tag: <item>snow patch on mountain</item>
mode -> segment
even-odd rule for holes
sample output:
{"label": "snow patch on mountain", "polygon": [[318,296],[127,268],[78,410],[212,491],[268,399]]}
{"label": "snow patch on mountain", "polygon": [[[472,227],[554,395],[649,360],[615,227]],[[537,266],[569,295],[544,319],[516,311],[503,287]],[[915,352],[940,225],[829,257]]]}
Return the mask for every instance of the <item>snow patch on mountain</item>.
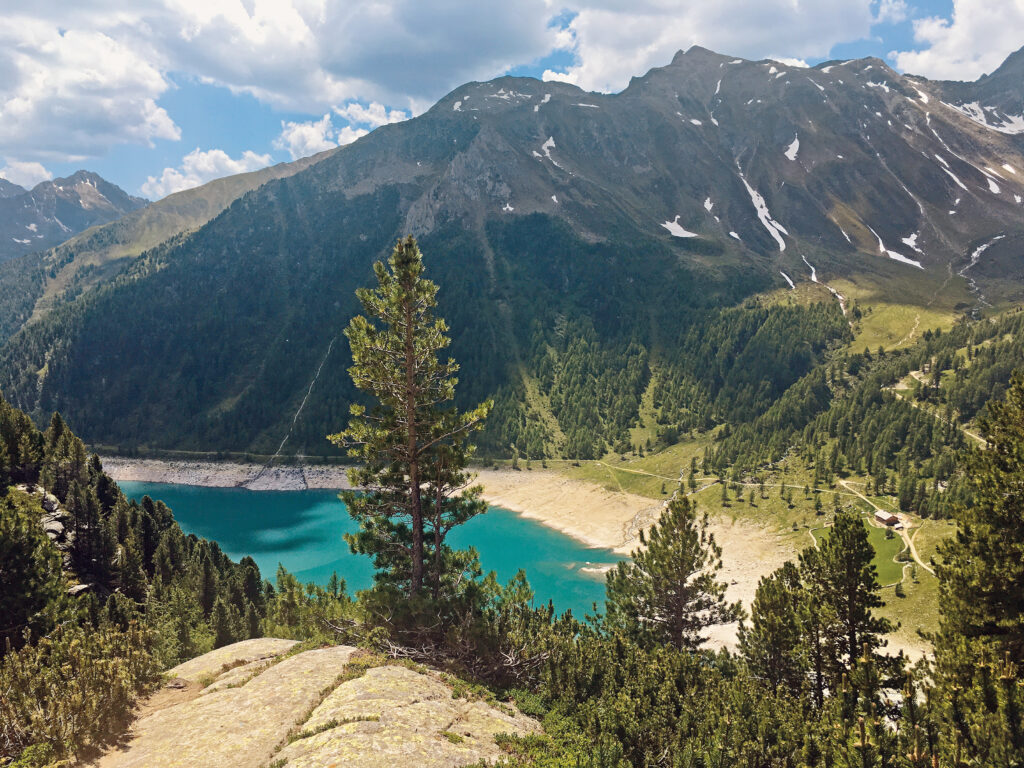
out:
{"label": "snow patch on mountain", "polygon": [[995,107],[981,107],[978,101],[958,105],[942,102],[946,106],[964,115],[980,125],[1002,133],[1012,135],[1024,133],[1024,115],[1014,115],[1000,114]]}
{"label": "snow patch on mountain", "polygon": [[[550,161],[552,164],[561,169],[563,167],[551,156],[551,150],[556,148],[554,138],[549,136],[549,138],[542,144],[541,149],[543,153],[543,157]],[[541,155],[534,151],[533,155],[541,159]]]}
{"label": "snow patch on mountain", "polygon": [[901,239],[901,243],[902,242],[913,250],[923,255],[923,251],[921,251],[920,247],[916,243],[917,239],[919,236],[919,232],[915,232],[909,236]]}
{"label": "snow patch on mountain", "polygon": [[700,236],[696,233],[690,232],[682,227],[678,222],[680,215],[677,214],[673,221],[667,221],[661,224],[662,227],[669,231],[670,234],[676,237],[688,238]]}
{"label": "snow patch on mountain", "polygon": [[883,243],[882,239],[874,229],[869,226],[867,227],[875,236],[878,241],[879,247],[879,253],[895,261],[913,266],[923,270],[924,268],[920,262],[909,258],[897,252],[887,249]]}
{"label": "snow patch on mountain", "polygon": [[786,245],[782,235],[789,235],[788,231],[780,224],[772,218],[763,197],[749,184],[742,173],[740,171],[739,176],[745,187],[749,195],[757,213],[758,218],[765,228],[778,244],[780,252],[785,251]]}
{"label": "snow patch on mountain", "polygon": [[800,144],[798,134],[788,147],[784,154],[790,161],[796,161]]}
{"label": "snow patch on mountain", "polygon": [[785,272],[780,270],[780,273],[786,281],[792,290],[795,290],[795,285],[793,281]]}
{"label": "snow patch on mountain", "polygon": [[806,266],[811,270],[810,280],[815,283],[819,283],[816,273],[816,268],[808,262],[805,256],[802,255],[801,257]]}

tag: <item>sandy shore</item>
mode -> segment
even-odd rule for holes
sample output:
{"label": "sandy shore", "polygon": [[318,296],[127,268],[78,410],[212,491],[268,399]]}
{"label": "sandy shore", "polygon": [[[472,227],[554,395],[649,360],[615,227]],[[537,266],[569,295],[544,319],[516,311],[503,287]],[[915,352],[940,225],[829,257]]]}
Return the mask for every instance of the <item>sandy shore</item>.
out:
{"label": "sandy shore", "polygon": [[[549,470],[518,471],[485,469],[477,471],[477,482],[484,487],[484,496],[490,504],[508,509],[568,535],[592,547],[611,550],[619,554],[629,554],[638,544],[639,531],[648,528],[659,516],[663,502],[572,479]],[[258,490],[339,489],[349,487],[344,467],[279,467],[268,469],[251,464],[112,458],[104,458],[104,467],[115,480],[170,483],[215,487],[240,487]],[[727,599],[741,602],[749,610],[759,579],[796,555],[778,534],[754,523],[715,518],[712,523],[713,533],[723,552],[723,566],[720,576],[729,586]],[[735,647],[736,624],[715,628],[711,645]]]}

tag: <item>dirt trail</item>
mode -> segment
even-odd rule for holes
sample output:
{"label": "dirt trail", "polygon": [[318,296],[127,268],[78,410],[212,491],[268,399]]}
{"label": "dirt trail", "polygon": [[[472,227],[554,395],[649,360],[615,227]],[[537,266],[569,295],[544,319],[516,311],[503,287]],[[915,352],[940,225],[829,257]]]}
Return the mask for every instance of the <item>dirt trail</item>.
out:
{"label": "dirt trail", "polygon": [[[905,527],[897,531],[914,561],[921,567],[935,577],[935,570],[922,561],[911,538]],[[862,493],[851,487],[850,481],[840,480],[839,483],[871,506],[876,511],[891,514],[890,510],[883,509]],[[875,525],[874,520],[871,525]]]}

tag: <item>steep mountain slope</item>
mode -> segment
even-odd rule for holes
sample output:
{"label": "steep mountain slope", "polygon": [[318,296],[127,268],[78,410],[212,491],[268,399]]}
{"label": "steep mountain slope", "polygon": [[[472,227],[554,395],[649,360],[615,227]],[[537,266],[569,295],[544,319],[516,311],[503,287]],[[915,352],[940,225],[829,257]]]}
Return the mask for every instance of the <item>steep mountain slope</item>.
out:
{"label": "steep mountain slope", "polygon": [[945,82],[937,84],[944,101],[980,124],[1002,133],[1018,137],[1018,147],[1024,140],[1024,94],[1020,85],[1024,80],[1024,47],[1013,54],[991,75],[985,75],[975,82]]}
{"label": "steep mountain slope", "polygon": [[990,129],[943,103],[948,85],[900,76],[874,58],[805,69],[734,59],[695,47],[613,95],[589,94],[569,85],[511,77],[460,87],[419,118],[383,128],[289,177],[271,182],[236,201],[201,229],[170,240],[137,259],[120,277],[29,324],[0,351],[0,389],[36,415],[57,408],[90,440],[131,448],[145,434],[160,447],[325,453],[324,427],[341,424],[353,395],[346,378],[347,348],[339,333],[357,308],[352,292],[371,278],[369,265],[407,231],[419,237],[453,332],[454,352],[467,373],[461,385],[466,400],[498,395],[487,449],[592,455],[623,439],[658,371],[670,371],[673,385],[658,404],[661,423],[686,429],[726,418],[754,418],[834,344],[847,341],[846,300],[807,309],[751,306],[747,323],[721,311],[756,292],[836,279],[898,293],[924,306],[942,290],[962,298],[963,307],[1020,296],[1022,280],[1011,272],[989,280],[983,268],[994,259],[1020,267],[1024,228],[1024,158],[1014,136]]}
{"label": "steep mountain slope", "polygon": [[4,262],[0,258],[0,344],[31,318],[43,315],[56,304],[73,298],[83,291],[114,276],[130,259],[180,233],[196,229],[217,216],[235,199],[270,180],[289,176],[328,156],[331,150],[314,156],[248,173],[217,179],[199,187],[178,192],[102,226],[89,229],[46,252],[35,253],[14,261]]}
{"label": "steep mountain slope", "polygon": [[0,178],[0,198],[5,198],[19,196],[26,193],[28,191],[22,187],[11,182],[4,178]]}
{"label": "steep mountain slope", "polygon": [[115,221],[125,214],[146,207],[147,201],[129,195],[115,185],[88,171],[79,171],[69,177],[42,182],[29,191],[1,179],[0,184],[0,262],[35,251],[49,248],[90,227]]}

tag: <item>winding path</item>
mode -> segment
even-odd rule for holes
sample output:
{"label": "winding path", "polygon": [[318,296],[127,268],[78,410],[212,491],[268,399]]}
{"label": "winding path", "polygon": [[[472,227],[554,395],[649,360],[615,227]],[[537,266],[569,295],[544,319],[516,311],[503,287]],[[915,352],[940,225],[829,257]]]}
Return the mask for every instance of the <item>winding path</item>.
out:
{"label": "winding path", "polygon": [[[934,569],[922,561],[914,545],[913,539],[904,527],[898,531],[907,549],[916,563],[933,576],[935,576]],[[891,514],[891,512],[879,506],[865,495],[853,487],[851,482],[846,480],[840,480],[837,482],[871,506],[876,511]]]}

